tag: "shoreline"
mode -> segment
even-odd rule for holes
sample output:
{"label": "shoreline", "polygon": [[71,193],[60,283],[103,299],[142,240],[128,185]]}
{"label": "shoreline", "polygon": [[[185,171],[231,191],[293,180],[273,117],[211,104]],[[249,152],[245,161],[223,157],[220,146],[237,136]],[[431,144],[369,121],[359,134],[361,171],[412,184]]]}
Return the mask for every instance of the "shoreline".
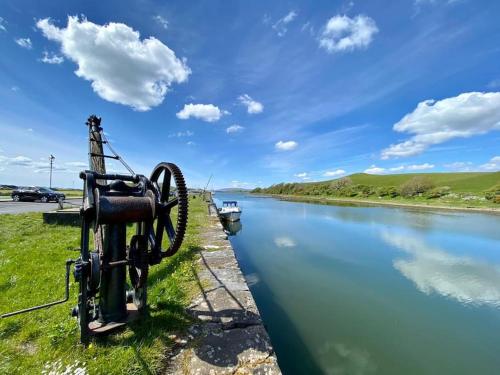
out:
{"label": "shoreline", "polygon": [[254,196],[269,197],[276,198],[281,200],[323,204],[350,204],[362,206],[383,206],[399,208],[410,208],[421,209],[438,210],[464,212],[481,213],[500,215],[500,208],[482,207],[461,207],[433,205],[428,205],[415,203],[393,202],[382,200],[359,199],[339,198],[316,197],[312,196],[303,196],[274,194],[260,194],[248,193]]}

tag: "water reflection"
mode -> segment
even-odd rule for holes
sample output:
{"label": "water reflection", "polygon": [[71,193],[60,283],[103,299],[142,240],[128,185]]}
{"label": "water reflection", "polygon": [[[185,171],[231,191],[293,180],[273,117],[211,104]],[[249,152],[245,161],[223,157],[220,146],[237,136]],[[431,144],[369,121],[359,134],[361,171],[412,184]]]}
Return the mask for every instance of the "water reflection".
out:
{"label": "water reflection", "polygon": [[278,247],[295,247],[296,245],[295,241],[291,238],[289,237],[284,236],[280,237],[276,237],[274,240],[275,245]]}
{"label": "water reflection", "polygon": [[380,234],[385,242],[411,255],[411,259],[398,259],[393,262],[393,266],[416,285],[419,290],[427,294],[434,292],[446,297],[455,299],[464,304],[485,305],[500,307],[500,266],[496,264],[491,264],[468,257],[453,255],[437,247],[433,247],[417,237],[407,234],[403,235],[395,232],[384,231]]}
{"label": "water reflection", "polygon": [[342,343],[337,343],[327,342],[320,348],[319,353],[320,361],[324,364],[323,369],[326,374],[337,375],[362,375],[376,373],[377,367],[371,358],[370,354],[365,350],[352,347]]}
{"label": "water reflection", "polygon": [[224,229],[224,230],[229,236],[233,236],[235,235],[242,230],[242,224],[240,220],[236,221],[224,221],[222,222]]}

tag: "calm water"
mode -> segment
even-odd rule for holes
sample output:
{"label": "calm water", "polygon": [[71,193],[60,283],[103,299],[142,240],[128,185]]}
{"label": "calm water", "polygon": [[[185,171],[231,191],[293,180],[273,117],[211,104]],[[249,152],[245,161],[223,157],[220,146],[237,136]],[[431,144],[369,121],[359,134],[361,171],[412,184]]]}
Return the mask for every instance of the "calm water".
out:
{"label": "calm water", "polygon": [[241,267],[246,277],[269,332],[283,372],[289,374],[500,374],[500,216],[464,213],[421,211],[392,208],[331,206],[289,202],[231,194],[216,194],[217,203],[226,198],[238,200],[243,210],[241,231],[231,238]]}

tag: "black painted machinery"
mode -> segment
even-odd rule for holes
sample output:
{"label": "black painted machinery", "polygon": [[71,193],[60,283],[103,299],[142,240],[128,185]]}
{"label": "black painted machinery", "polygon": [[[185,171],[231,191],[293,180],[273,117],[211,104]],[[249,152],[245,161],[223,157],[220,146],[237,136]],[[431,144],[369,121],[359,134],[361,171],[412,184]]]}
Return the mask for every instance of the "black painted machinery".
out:
{"label": "black painted machinery", "polygon": [[[174,255],[181,246],[187,225],[188,211],[188,193],[182,173],[175,164],[164,162],[157,164],[149,178],[135,173],[111,147],[101,127],[101,119],[91,115],[86,123],[89,129],[89,169],[79,173],[84,183],[84,195],[81,210],[81,226],[80,257],[75,260],[68,260],[66,264],[66,295],[63,300],[3,315],[2,318],[51,306],[65,302],[69,299],[69,280],[70,266],[74,263],[74,276],[79,285],[78,304],[73,310],[73,315],[78,318],[82,343],[88,343],[90,335],[106,333],[139,316],[147,307],[147,284],[149,267],[161,263],[163,258]],[[105,158],[119,160],[131,174],[106,174]],[[110,150],[112,155],[104,155],[104,145]],[[133,229],[134,234],[127,236],[127,230]]]}

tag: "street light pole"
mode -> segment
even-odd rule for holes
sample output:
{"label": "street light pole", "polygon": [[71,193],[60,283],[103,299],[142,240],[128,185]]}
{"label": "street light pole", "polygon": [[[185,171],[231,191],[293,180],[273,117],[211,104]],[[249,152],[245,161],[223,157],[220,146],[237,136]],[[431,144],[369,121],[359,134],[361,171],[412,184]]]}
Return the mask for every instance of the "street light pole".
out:
{"label": "street light pole", "polygon": [[55,158],[52,154],[51,154],[49,158],[50,162],[50,177],[49,188],[52,188],[52,176],[53,162]]}

